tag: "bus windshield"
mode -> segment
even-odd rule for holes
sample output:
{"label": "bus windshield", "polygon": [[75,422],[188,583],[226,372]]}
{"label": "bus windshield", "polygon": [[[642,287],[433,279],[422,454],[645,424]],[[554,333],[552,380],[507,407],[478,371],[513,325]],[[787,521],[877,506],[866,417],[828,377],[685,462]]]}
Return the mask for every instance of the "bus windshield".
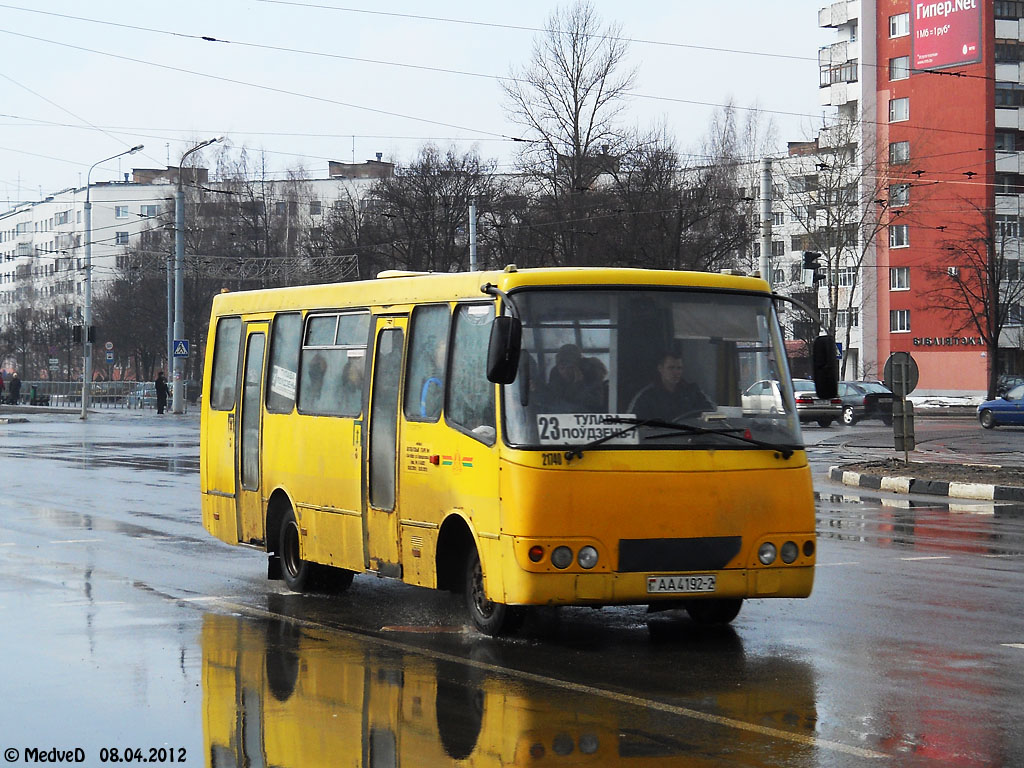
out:
{"label": "bus windshield", "polygon": [[571,289],[524,289],[512,295],[523,321],[523,347],[516,381],[503,387],[503,424],[506,443],[523,448],[593,445],[597,449],[757,449],[756,441],[783,446],[799,446],[801,439],[782,338],[771,300],[766,295],[696,289]]}

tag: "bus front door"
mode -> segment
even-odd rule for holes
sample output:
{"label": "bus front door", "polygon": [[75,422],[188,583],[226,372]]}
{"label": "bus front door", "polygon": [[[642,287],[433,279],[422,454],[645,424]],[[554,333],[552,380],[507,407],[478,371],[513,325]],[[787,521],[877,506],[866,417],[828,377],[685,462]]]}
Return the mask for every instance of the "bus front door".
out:
{"label": "bus front door", "polygon": [[370,396],[368,437],[367,502],[364,506],[366,517],[364,528],[364,559],[366,568],[387,576],[400,577],[396,475],[398,452],[398,410],[403,348],[407,317],[381,316],[376,318],[371,389]]}
{"label": "bus front door", "polygon": [[261,427],[263,392],[262,387],[264,363],[268,325],[264,322],[247,323],[245,332],[242,383],[239,406],[240,427],[237,431],[236,475],[238,479],[237,498],[237,522],[239,543],[265,544],[264,518],[261,494],[260,463]]}

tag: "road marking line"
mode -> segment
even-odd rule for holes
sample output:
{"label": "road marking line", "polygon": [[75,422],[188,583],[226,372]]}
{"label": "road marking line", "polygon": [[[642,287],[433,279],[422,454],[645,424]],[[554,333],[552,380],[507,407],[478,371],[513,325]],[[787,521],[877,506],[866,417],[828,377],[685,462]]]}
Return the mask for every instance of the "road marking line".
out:
{"label": "road marking line", "polygon": [[904,557],[899,559],[906,561],[915,561],[932,560],[936,560],[951,559],[951,556],[917,556],[915,557]]}
{"label": "road marking line", "polygon": [[761,735],[765,737],[784,740],[822,749],[827,749],[864,758],[887,759],[890,755],[817,737],[754,724],[749,722],[609,690],[482,662],[420,647],[396,640],[387,639],[317,622],[292,617],[237,603],[223,601],[220,606],[226,610],[263,618],[283,619],[298,625],[357,637],[368,643],[489,671],[502,676],[515,678],[580,694],[599,697],[626,704]]}
{"label": "road marking line", "polygon": [[17,544],[14,542],[0,542],[0,546],[14,546]]}
{"label": "road marking line", "polygon": [[847,561],[845,562],[841,562],[827,563],[817,562],[815,567],[841,566],[854,565],[860,565],[860,561]]}
{"label": "road marking line", "polygon": [[176,597],[169,597],[166,599],[178,602],[192,603],[211,602],[222,600],[227,600],[238,599],[238,596],[229,596],[225,597],[215,596],[199,596],[186,598]]}
{"label": "road marking line", "polygon": [[103,540],[96,538],[92,539],[84,539],[62,540],[52,540],[48,543],[53,544],[65,544],[84,543],[88,543],[99,542]]}
{"label": "road marking line", "polygon": [[1010,553],[1006,554],[983,554],[980,556],[987,558],[1012,558],[1021,557],[1021,554],[1015,553]]}
{"label": "road marking line", "polygon": [[85,599],[80,600],[50,603],[47,607],[67,607],[90,606],[99,606],[122,605],[126,605],[125,601],[118,601],[114,600],[108,601],[94,601]]}
{"label": "road marking line", "polygon": [[1003,643],[1002,646],[1011,648],[1020,649],[1024,650],[1024,643]]}

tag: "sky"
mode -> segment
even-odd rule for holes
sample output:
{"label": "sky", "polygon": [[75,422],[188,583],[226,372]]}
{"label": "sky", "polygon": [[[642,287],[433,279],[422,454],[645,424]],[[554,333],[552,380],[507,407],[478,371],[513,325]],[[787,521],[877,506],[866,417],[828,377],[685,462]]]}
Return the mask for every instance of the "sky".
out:
{"label": "sky", "polygon": [[[552,11],[566,3],[521,0],[517,3],[472,3],[459,0],[374,0],[177,0],[157,3],[113,0],[0,0],[0,210],[70,187],[119,178],[133,168],[178,166],[182,153],[199,142],[221,135],[232,152],[246,151],[273,176],[301,166],[311,177],[326,177],[328,161],[362,162],[381,154],[387,161],[410,162],[425,143],[476,152],[510,170],[524,129],[509,119],[499,79],[525,64]],[[824,112],[818,101],[817,50],[835,38],[816,24],[824,0],[734,0],[728,3],[682,0],[590,0],[602,23],[622,25],[620,34],[630,40],[626,62],[638,73],[623,120],[642,129],[665,124],[682,152],[698,152],[715,110],[730,102],[774,122],[779,143],[812,138]],[[139,143],[146,147],[136,155],[100,162]]]}

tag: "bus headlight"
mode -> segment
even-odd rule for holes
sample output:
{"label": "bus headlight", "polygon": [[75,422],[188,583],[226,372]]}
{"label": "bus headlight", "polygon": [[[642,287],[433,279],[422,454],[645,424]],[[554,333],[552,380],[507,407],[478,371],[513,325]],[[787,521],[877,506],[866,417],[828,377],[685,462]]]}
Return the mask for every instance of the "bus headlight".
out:
{"label": "bus headlight", "polygon": [[776,560],[777,552],[775,545],[770,542],[765,542],[759,547],[758,554],[758,559],[762,565],[770,565]]}
{"label": "bus headlight", "polygon": [[793,563],[797,559],[799,552],[798,546],[793,541],[787,541],[781,546],[780,555],[784,563],[789,564]]}
{"label": "bus headlight", "polygon": [[580,566],[585,569],[591,569],[597,564],[598,558],[598,552],[593,546],[584,546],[578,553],[577,561]]}
{"label": "bus headlight", "polygon": [[563,569],[567,568],[572,563],[573,555],[572,551],[569,547],[563,546],[559,546],[552,551],[551,556],[551,562],[556,568]]}

